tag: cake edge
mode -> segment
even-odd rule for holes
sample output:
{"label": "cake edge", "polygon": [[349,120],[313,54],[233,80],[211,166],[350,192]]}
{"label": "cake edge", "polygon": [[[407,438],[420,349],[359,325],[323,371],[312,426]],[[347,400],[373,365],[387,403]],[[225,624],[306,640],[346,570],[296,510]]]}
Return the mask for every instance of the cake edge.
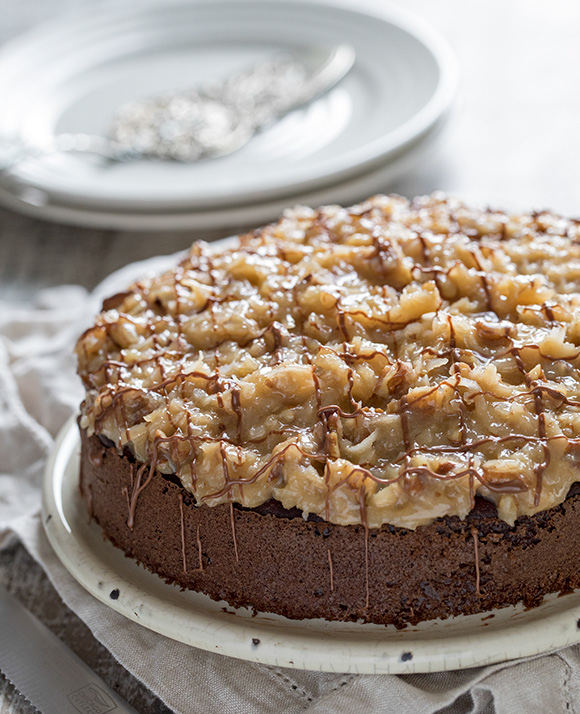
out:
{"label": "cake edge", "polygon": [[105,537],[123,552],[170,583],[205,594],[234,607],[244,606],[294,619],[321,618],[334,621],[362,621],[402,628],[432,619],[479,613],[523,602],[525,607],[537,607],[548,593],[564,593],[580,586],[580,488],[573,487],[564,503],[534,515],[520,517],[512,527],[497,517],[494,505],[479,498],[476,508],[463,520],[456,516],[443,517],[413,531],[386,524],[377,529],[365,529],[363,525],[339,526],[312,516],[307,520],[278,508],[247,509],[232,503],[212,507],[195,505],[191,494],[170,477],[144,467],[141,471],[128,451],[122,453],[81,429],[80,491],[92,517],[99,524]]}

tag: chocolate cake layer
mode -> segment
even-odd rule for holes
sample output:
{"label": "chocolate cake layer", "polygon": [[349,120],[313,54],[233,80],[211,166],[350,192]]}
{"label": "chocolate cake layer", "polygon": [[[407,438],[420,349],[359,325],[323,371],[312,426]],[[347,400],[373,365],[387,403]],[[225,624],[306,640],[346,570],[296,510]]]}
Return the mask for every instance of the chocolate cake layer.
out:
{"label": "chocolate cake layer", "polygon": [[528,607],[538,605],[547,593],[567,591],[580,586],[580,495],[574,486],[563,504],[531,516],[520,517],[513,527],[498,518],[494,504],[477,497],[476,506],[466,519],[443,517],[413,531],[386,524],[377,529],[329,524],[316,516],[305,520],[298,510],[286,511],[275,500],[251,510],[237,505],[195,506],[191,495],[173,478],[144,470],[138,480],[138,466],[128,452],[122,455],[96,437],[82,432],[81,492],[106,537],[136,560],[168,581],[236,606],[246,606],[296,619],[320,617],[331,620],[372,622],[400,627],[431,619],[480,612],[522,602]]}

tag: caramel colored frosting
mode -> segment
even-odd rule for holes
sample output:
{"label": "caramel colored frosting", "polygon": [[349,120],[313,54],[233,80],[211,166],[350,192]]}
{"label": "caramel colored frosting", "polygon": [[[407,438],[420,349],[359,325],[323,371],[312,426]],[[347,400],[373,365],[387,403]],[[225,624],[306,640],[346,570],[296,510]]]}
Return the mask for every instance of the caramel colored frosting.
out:
{"label": "caramel colored frosting", "polygon": [[354,207],[294,208],[275,224],[241,237],[232,248],[197,243],[173,271],[139,282],[105,302],[101,313],[77,343],[79,372],[86,388],[81,424],[90,432],[109,437],[120,450],[127,446],[140,464],[131,499],[136,499],[155,469],[176,475],[200,504],[239,503],[252,508],[272,498],[335,523],[376,527],[384,523],[413,528],[444,515],[466,516],[477,494],[497,503],[499,516],[507,522],[561,503],[579,476],[580,414],[580,223],[545,212],[522,216],[472,208],[436,193],[410,202],[400,197],[378,196]]}

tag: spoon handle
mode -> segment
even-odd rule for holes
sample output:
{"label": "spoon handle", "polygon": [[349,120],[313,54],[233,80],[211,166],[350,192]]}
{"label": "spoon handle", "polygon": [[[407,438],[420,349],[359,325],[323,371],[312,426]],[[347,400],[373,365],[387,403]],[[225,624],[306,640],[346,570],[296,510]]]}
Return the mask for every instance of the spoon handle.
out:
{"label": "spoon handle", "polygon": [[125,161],[141,157],[134,154],[114,141],[102,136],[80,133],[76,134],[68,133],[62,133],[54,136],[50,142],[42,145],[32,145],[19,138],[7,139],[0,139],[0,174],[7,173],[27,161],[38,159],[55,153],[66,152],[89,153],[111,160],[120,161]]}

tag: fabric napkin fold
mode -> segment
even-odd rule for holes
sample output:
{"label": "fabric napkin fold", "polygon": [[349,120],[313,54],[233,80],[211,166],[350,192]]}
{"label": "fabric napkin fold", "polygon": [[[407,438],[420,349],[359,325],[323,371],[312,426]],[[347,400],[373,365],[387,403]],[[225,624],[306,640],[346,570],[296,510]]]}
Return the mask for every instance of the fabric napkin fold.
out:
{"label": "fabric napkin fold", "polygon": [[91,294],[79,286],[62,286],[41,291],[33,307],[20,307],[0,302],[0,549],[8,547],[17,537],[44,569],[67,606],[77,614],[118,661],[177,713],[262,714],[396,712],[400,714],[462,713],[569,712],[580,710],[580,645],[526,660],[446,673],[403,675],[345,675],[294,670],[251,663],[203,651],[171,640],[139,626],[101,604],[79,586],[60,563],[46,539],[39,518],[43,469],[57,433],[68,417],[77,411],[83,392],[74,368],[73,345],[99,308],[103,298],[118,291],[148,272],[159,272],[175,262],[174,255],[129,265],[108,278]]}

